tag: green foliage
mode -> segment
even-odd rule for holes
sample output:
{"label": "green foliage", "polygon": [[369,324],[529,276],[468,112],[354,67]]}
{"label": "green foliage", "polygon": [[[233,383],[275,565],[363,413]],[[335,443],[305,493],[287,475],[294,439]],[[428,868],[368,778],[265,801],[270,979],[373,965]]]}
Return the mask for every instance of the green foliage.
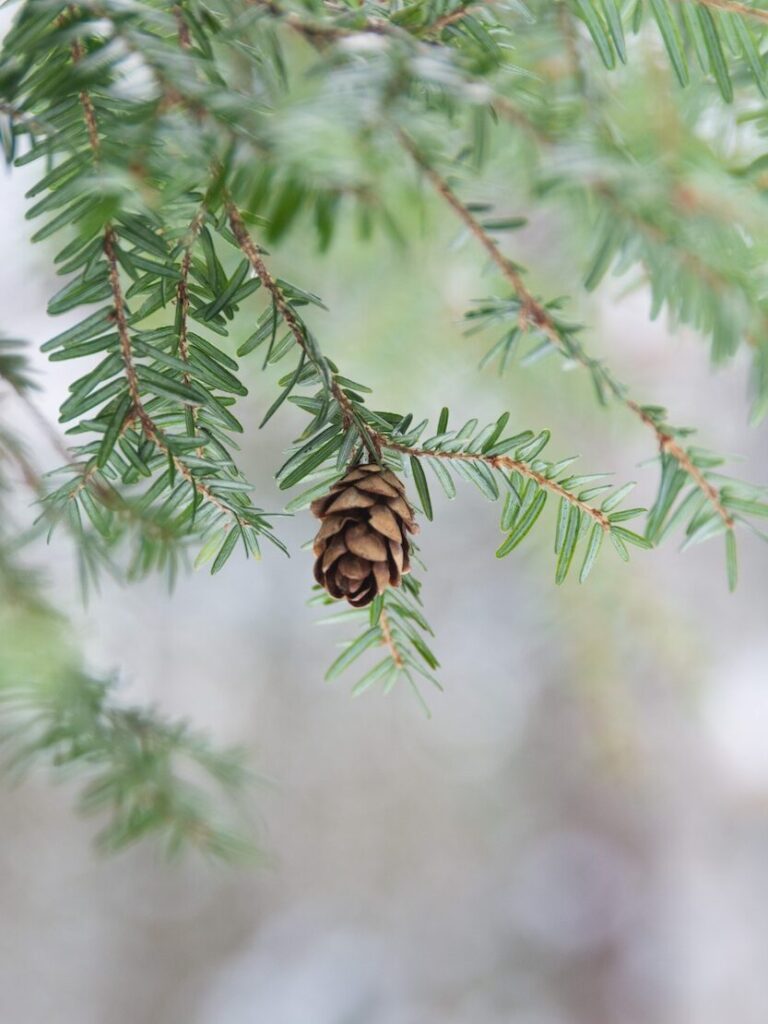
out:
{"label": "green foliage", "polygon": [[[0,429],[0,473],[25,480],[41,505],[38,528],[64,526],[75,540],[85,587],[106,571],[135,578],[160,569],[173,580],[188,560],[221,572],[236,552],[259,557],[264,540],[282,549],[272,515],[261,507],[238,463],[239,406],[248,396],[243,373],[258,365],[276,385],[259,418],[305,414],[295,445],[273,459],[288,513],[299,513],[357,461],[376,460],[411,478],[411,494],[430,523],[438,512],[434,483],[451,499],[465,481],[502,506],[500,558],[512,554],[552,509],[555,583],[587,579],[605,546],[627,560],[630,546],[647,548],[681,529],[684,546],[723,535],[729,586],[736,585],[736,526],[755,529],[768,512],[765,490],[722,475],[722,458],[691,443],[692,428],[674,428],[656,403],[639,401],[603,360],[593,357],[578,304],[534,295],[516,258],[528,215],[555,210],[574,227],[562,244],[574,267],[568,285],[585,296],[620,274],[650,287],[652,319],[665,310],[673,326],[688,325],[708,340],[714,362],[725,363],[745,347],[753,354],[753,423],[768,411],[768,237],[763,140],[768,127],[765,12],[727,0],[567,0],[478,4],[436,0],[374,4],[221,0],[215,9],[197,0],[171,7],[151,0],[102,0],[70,6],[54,0],[22,0],[0,54],[0,139],[9,165],[35,165],[40,176],[27,195],[35,242],[56,246],[54,265],[63,282],[47,307],[53,317],[77,312],[78,320],[42,345],[50,359],[73,367],[60,418],[68,437],[61,467],[41,477],[10,427]],[[647,510],[622,506],[631,486],[542,455],[551,435],[538,425],[476,419],[452,429],[445,409],[434,428],[415,411],[377,409],[374,389],[350,379],[325,353],[315,323],[322,301],[300,284],[277,277],[265,245],[279,248],[291,232],[329,251],[340,225],[356,224],[361,246],[377,230],[406,245],[411,230],[399,210],[428,195],[448,209],[494,269],[492,293],[467,312],[468,329],[495,332],[483,365],[519,369],[550,354],[588,372],[600,404],[629,411],[657,454],[660,481],[641,533],[625,525]],[[362,628],[328,671],[332,679],[375,647],[382,654],[354,689],[437,680],[417,582],[409,576],[401,589],[382,594],[368,610],[335,616]],[[62,694],[82,693],[92,719],[82,727],[130,751],[134,718],[107,715],[108,690],[71,672],[62,681]],[[0,377],[28,403],[32,380],[17,344],[0,341]],[[464,197],[495,177],[512,186],[521,216]],[[158,730],[156,767],[167,768],[179,732]],[[80,728],[48,693],[48,718]]]}
{"label": "green foliage", "polygon": [[[404,681],[411,689],[425,713],[429,716],[429,708],[419,688],[419,679],[428,681],[438,689],[443,689],[433,673],[440,665],[426,639],[434,634],[424,618],[420,596],[421,584],[411,575],[407,575],[398,591],[390,589],[376,597],[368,609],[338,611],[322,621],[333,624],[350,622],[361,625],[362,631],[355,639],[344,644],[341,654],[333,661],[326,674],[326,680],[332,681],[353,665],[361,655],[373,648],[384,647],[386,654],[358,679],[351,691],[353,696],[358,696],[376,684],[385,695],[399,682]],[[324,606],[337,604],[317,587],[319,592],[312,601]]]}
{"label": "green foliage", "polygon": [[768,96],[768,77],[761,49],[768,31],[768,21],[763,10],[735,3],[698,0],[678,3],[667,0],[638,0],[633,5],[619,3],[615,0],[575,0],[574,11],[584,22],[606,68],[611,69],[627,61],[625,29],[637,34],[647,19],[653,19],[679,84],[686,87],[691,81],[691,71],[693,67],[714,81],[724,102],[731,103],[734,98],[734,81],[740,82],[750,76],[762,97]]}
{"label": "green foliage", "polygon": [[36,387],[24,349],[23,343],[16,340],[7,339],[0,334],[0,378],[6,382],[19,394],[32,390]]}
{"label": "green foliage", "polygon": [[[188,845],[216,858],[252,857],[257,850],[238,822],[237,799],[250,779],[240,750],[216,750],[207,737],[194,731],[184,722],[168,720],[155,711],[126,707],[113,680],[96,679],[83,670],[68,641],[69,624],[41,600],[39,582],[12,557],[5,536],[0,536],[0,635],[4,649],[0,664],[0,747],[6,769],[17,775],[39,766],[60,781],[82,776],[78,809],[103,821],[96,842],[104,851],[115,851],[146,837],[156,838],[170,855]],[[229,823],[221,808],[231,801]]]}

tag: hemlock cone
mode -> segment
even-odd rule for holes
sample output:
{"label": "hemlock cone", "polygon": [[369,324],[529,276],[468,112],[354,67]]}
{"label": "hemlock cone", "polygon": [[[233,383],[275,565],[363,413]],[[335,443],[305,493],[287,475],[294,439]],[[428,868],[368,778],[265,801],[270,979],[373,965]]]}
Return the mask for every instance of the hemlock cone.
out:
{"label": "hemlock cone", "polygon": [[405,487],[392,471],[373,463],[354,467],[342,480],[333,485],[327,495],[314,501],[311,506],[313,514],[323,521],[312,546],[316,559],[314,570],[316,580],[334,598],[344,598],[355,607],[364,607],[390,586],[399,588],[402,576],[410,571],[410,546],[407,534],[419,532],[413,512],[405,497]]}

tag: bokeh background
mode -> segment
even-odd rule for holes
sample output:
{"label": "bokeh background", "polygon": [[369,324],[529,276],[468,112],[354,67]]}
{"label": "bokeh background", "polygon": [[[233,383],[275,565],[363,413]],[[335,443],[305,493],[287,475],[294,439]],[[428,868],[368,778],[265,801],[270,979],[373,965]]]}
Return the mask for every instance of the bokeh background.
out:
{"label": "bokeh background", "polygon": [[[434,489],[435,522],[423,529],[424,595],[446,693],[429,692],[430,721],[407,690],[349,698],[353,675],[328,685],[322,679],[345,629],[318,625],[319,610],[307,607],[312,557],[300,547],[314,529],[307,513],[283,522],[292,559],[268,549],[261,564],[233,558],[220,576],[190,572],[170,595],[158,579],[126,588],[107,583],[87,609],[80,603],[71,550],[64,534],[28,556],[45,571],[45,594],[71,617],[75,642],[94,672],[119,671],[125,701],[150,703],[203,727],[222,743],[243,743],[263,780],[250,795],[268,865],[249,870],[187,859],[169,866],[149,845],[103,860],[91,848],[97,825],[72,814],[73,789],[39,774],[0,792],[0,1022],[18,1024],[762,1024],[768,1019],[768,587],[768,548],[746,535],[741,540],[741,584],[735,596],[727,593],[721,543],[634,553],[629,568],[606,551],[588,586],[555,588],[549,529],[505,561],[496,561],[498,510],[467,486],[451,504]],[[406,218],[408,250],[380,237],[361,247],[349,230],[322,259],[300,233],[274,257],[277,269],[324,297],[330,309],[313,320],[326,348],[350,376],[374,385],[379,406],[492,418],[509,408],[515,428],[553,429],[552,458],[582,453],[585,471],[612,469],[620,480],[636,478],[640,500],[651,498],[656,477],[650,436],[622,410],[596,407],[587,378],[549,361],[499,377],[476,368],[486,343],[462,335],[463,310],[492,288],[473,245],[455,246],[455,225],[431,207]],[[620,284],[608,284],[582,312],[592,327],[590,346],[605,355],[638,397],[669,405],[673,422],[700,424],[702,443],[744,455],[744,477],[768,481],[767,429],[746,427],[746,366],[739,360],[713,375],[701,339],[648,322],[648,296],[641,290],[619,299]],[[0,180],[0,327],[38,344],[54,331],[42,310],[57,287],[45,252],[30,247],[22,197],[32,178],[22,169]],[[285,407],[262,433],[254,429],[274,394],[274,377],[244,368],[251,392],[241,411],[248,426],[242,462],[265,508],[281,507],[273,476],[282,450],[304,425],[300,411]],[[574,237],[565,224],[548,214],[512,239],[545,294],[567,293],[577,280]],[[53,422],[72,368],[39,360],[42,409]],[[43,437],[13,409],[43,466],[57,464]],[[501,214],[523,209],[501,160]]]}

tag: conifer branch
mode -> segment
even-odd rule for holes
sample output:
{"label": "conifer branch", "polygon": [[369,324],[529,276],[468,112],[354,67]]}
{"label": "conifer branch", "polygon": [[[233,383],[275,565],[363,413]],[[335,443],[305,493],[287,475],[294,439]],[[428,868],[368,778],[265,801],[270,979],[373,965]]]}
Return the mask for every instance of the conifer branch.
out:
{"label": "conifer branch", "polygon": [[[610,528],[608,517],[598,509],[581,500],[574,494],[525,463],[505,456],[463,452],[433,451],[405,445],[369,425],[366,431],[373,442],[376,452],[387,449],[418,458],[428,457],[451,460],[481,462],[496,470],[516,471],[584,512],[605,530]],[[236,206],[230,202],[228,209],[230,223],[233,233],[256,273],[271,296],[300,348],[312,358],[318,358],[308,348],[305,334],[277,281],[273,278],[250,235]],[[336,379],[332,378],[332,392],[344,415],[347,425],[356,419],[353,406]],[[492,240],[480,229],[480,237],[486,240],[492,251],[499,252],[499,258],[504,259]],[[509,262],[504,260],[516,280],[520,277]],[[461,210],[471,216],[459,202],[455,200]],[[455,198],[448,186],[444,185],[451,197]]]}
{"label": "conifer branch", "polygon": [[129,326],[127,322],[115,250],[115,233],[109,226],[104,233],[104,248],[107,259],[109,278],[114,300],[114,312],[133,410],[140,422],[147,438],[155,444],[172,462],[175,468],[192,486],[202,498],[242,528],[245,524],[243,520],[217,497],[206,484],[196,478],[184,461],[171,451],[166,442],[160,429],[147,412],[141,396],[134,360]]}
{"label": "conifer branch", "polygon": [[[145,434],[171,462],[180,475],[186,479],[201,498],[234,522],[242,530],[246,525],[245,521],[214,494],[210,487],[196,477],[185,462],[169,448],[160,429],[146,410],[140,391],[129,327],[126,316],[125,303],[120,280],[116,249],[116,231],[109,223],[104,230],[103,247],[107,263],[108,277],[113,299],[113,315],[117,328],[121,351],[131,402],[131,414],[138,418]],[[81,90],[80,97],[90,145],[94,156],[94,161],[98,163],[100,152],[98,125],[93,102],[87,90]],[[83,56],[82,46],[77,40],[72,47],[73,60],[76,64]],[[81,481],[81,489],[87,481],[85,474]],[[197,230],[202,226],[202,220]],[[186,281],[184,287],[186,295]]]}
{"label": "conifer branch", "polygon": [[[469,209],[461,201],[448,183],[426,159],[413,142],[403,131],[398,129],[397,137],[441,198],[449,205],[504,275],[520,302],[520,327],[523,332],[531,326],[545,335],[566,359],[576,358],[585,368],[593,370],[594,362],[580,349],[567,340],[550,312],[532,295],[515,265],[501,251],[496,243]],[[627,388],[610,375],[605,375],[611,383],[612,394],[619,400],[655,434],[660,451],[669,453],[702,492],[728,528],[732,529],[735,523],[723,507],[718,490],[707,481],[684,450],[652,417],[647,415],[639,404],[627,397]]]}

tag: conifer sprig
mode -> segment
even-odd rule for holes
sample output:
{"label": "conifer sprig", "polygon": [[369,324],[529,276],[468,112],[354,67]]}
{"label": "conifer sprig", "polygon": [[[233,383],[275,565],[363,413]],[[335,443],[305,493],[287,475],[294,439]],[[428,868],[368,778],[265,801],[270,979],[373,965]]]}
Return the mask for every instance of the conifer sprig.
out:
{"label": "conifer sprig", "polygon": [[[19,538],[6,518],[0,525],[0,634],[3,638],[0,666],[0,767],[17,777],[42,769],[55,781],[81,779],[78,810],[102,821],[95,842],[103,850],[111,853],[142,839],[156,838],[170,855],[189,847],[211,857],[252,859],[259,851],[242,821],[242,798],[253,780],[242,750],[217,748],[206,735],[191,728],[187,722],[168,719],[155,710],[127,706],[114,678],[99,678],[85,671],[71,643],[72,625],[43,598],[43,578],[20,563],[21,544],[35,535]],[[0,428],[0,490],[13,484],[6,471],[8,461],[34,495],[43,496],[46,489],[32,458],[19,440]],[[83,558],[95,558],[92,539],[78,537]]]}
{"label": "conifer sprig", "polygon": [[[663,465],[665,460],[677,463],[680,478],[688,480],[710,506],[710,515],[702,517],[708,531],[701,530],[700,509],[684,525],[700,539],[716,535],[723,528],[731,535],[726,537],[726,556],[729,582],[733,585],[736,576],[732,568],[735,548],[732,535],[737,521],[726,506],[727,498],[723,496],[707,471],[712,464],[712,455],[682,446],[676,438],[691,431],[674,430],[666,421],[666,412],[653,406],[643,406],[630,397],[628,388],[614,376],[604,363],[589,356],[576,335],[579,328],[565,323],[554,309],[538,300],[529,290],[518,266],[504,255],[492,235],[405,133],[398,129],[398,139],[436,191],[479,243],[511,287],[514,298],[505,302],[489,301],[467,315],[476,324],[501,320],[513,325],[491,351],[490,356],[500,355],[503,365],[508,360],[510,351],[528,336],[540,339],[541,349],[537,354],[544,354],[551,349],[567,360],[578,364],[590,372],[599,399],[604,402],[607,396],[617,400],[654,433]],[[749,505],[743,506],[741,519],[768,514],[768,507],[761,499],[762,491],[751,488]],[[658,509],[666,500],[662,480],[661,489],[654,507],[656,511],[648,538],[654,540],[657,534]],[[736,482],[726,479],[725,486]],[[715,459],[714,466],[723,460]]]}

